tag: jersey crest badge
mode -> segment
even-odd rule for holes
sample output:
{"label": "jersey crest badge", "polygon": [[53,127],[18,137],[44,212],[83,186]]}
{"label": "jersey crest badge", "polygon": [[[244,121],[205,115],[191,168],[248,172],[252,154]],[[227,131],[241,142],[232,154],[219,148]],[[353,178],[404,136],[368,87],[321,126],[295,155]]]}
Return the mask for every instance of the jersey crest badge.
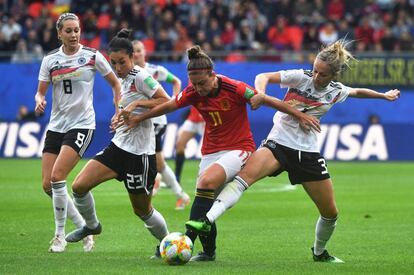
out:
{"label": "jersey crest badge", "polygon": [[80,57],[78,60],[78,64],[82,65],[86,63],[86,59],[84,57]]}
{"label": "jersey crest badge", "polygon": [[326,101],[329,102],[332,100],[332,95],[331,94],[327,94],[325,97]]}
{"label": "jersey crest badge", "polygon": [[223,111],[227,111],[231,109],[231,107],[229,101],[227,99],[223,99],[225,100],[220,101],[220,104]]}

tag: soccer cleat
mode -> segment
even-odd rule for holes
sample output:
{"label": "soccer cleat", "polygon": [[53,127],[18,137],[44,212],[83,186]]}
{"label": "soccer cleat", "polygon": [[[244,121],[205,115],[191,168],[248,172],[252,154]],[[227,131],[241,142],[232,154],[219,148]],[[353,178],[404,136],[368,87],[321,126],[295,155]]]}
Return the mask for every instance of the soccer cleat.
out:
{"label": "soccer cleat", "polygon": [[66,237],[66,241],[69,242],[77,242],[83,239],[89,235],[97,235],[101,233],[102,231],[102,227],[100,223],[99,223],[97,227],[95,229],[91,229],[86,226],[86,225],[79,229],[77,229],[69,233]]}
{"label": "soccer cleat", "polygon": [[312,249],[313,259],[315,262],[319,262],[336,263],[344,263],[344,261],[340,260],[340,259],[330,255],[327,250],[323,250],[325,251],[323,253],[319,255],[315,255],[314,253],[314,249],[312,246],[311,251]]}
{"label": "soccer cleat", "polygon": [[64,237],[62,236],[55,236],[50,242],[51,245],[48,251],[54,253],[59,253],[64,252],[66,247],[67,243]]}
{"label": "soccer cleat", "polygon": [[154,255],[151,256],[150,259],[157,260],[157,259],[161,259],[160,248],[159,244],[158,246],[157,244],[156,249]]}
{"label": "soccer cleat", "polygon": [[175,210],[184,210],[186,206],[190,204],[190,198],[188,194],[183,191],[180,198],[178,200],[177,198]]}
{"label": "soccer cleat", "polygon": [[209,255],[203,251],[204,252],[199,252],[198,255],[191,257],[190,261],[194,262],[195,261],[205,262],[208,261],[215,261],[216,255],[214,252],[213,255]]}
{"label": "soccer cleat", "polygon": [[88,235],[87,237],[83,238],[83,246],[84,252],[90,252],[94,249],[95,245],[95,241],[94,240],[93,235]]}
{"label": "soccer cleat", "polygon": [[211,229],[211,223],[205,218],[203,218],[199,220],[191,220],[186,222],[185,225],[187,229],[195,232],[199,234],[200,235],[208,235]]}

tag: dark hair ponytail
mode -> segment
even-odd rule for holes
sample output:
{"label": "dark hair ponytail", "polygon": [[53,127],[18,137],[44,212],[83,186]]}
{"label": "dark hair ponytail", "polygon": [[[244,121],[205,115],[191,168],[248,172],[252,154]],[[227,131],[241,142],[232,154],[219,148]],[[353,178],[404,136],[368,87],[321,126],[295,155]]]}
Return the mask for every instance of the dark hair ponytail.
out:
{"label": "dark hair ponytail", "polygon": [[133,52],[133,47],[131,42],[129,38],[130,38],[132,31],[133,30],[126,29],[124,28],[119,31],[112,39],[109,43],[109,53],[113,52],[124,51],[130,56],[132,56]]}
{"label": "dark hair ponytail", "polygon": [[187,50],[187,55],[189,60],[187,66],[187,71],[190,73],[194,73],[204,71],[211,73],[213,70],[214,66],[213,62],[209,56],[197,45],[195,45]]}

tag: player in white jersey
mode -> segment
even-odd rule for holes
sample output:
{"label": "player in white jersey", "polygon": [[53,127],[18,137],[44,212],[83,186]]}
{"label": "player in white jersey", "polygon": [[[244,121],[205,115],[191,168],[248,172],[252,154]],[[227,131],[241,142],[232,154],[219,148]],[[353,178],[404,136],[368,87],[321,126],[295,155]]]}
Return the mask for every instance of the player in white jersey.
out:
{"label": "player in white jersey", "polygon": [[[160,241],[169,233],[164,217],[151,205],[151,194],[156,174],[155,137],[153,123],[150,119],[143,122],[131,131],[125,132],[125,127],[117,129],[114,137],[109,145],[88,162],[76,178],[72,186],[75,204],[86,221],[85,226],[70,233],[65,237],[68,242],[76,242],[91,234],[101,234],[101,225],[96,215],[94,200],[90,190],[101,183],[115,178],[119,181],[123,181],[128,193],[135,214],[145,223],[145,227]],[[158,82],[147,72],[138,66],[134,66],[132,57],[133,53],[132,43],[128,38],[130,34],[129,30],[123,29],[109,42],[109,55],[110,61],[118,77],[122,79],[122,86],[120,104],[121,109],[133,102],[138,103],[132,113],[139,114],[146,110],[169,100],[169,96]],[[157,248],[157,257],[159,253]]]}
{"label": "player in white jersey", "polygon": [[[71,197],[67,194],[66,178],[85,152],[91,142],[95,127],[95,115],[93,107],[93,88],[95,74],[97,70],[110,84],[114,93],[114,101],[117,105],[120,92],[120,84],[109,64],[99,51],[82,46],[79,42],[81,33],[77,16],[71,13],[65,13],[60,16],[56,24],[59,39],[62,41],[62,46],[46,55],[43,59],[39,74],[39,82],[35,99],[36,105],[35,109],[37,113],[44,113],[46,105],[45,96],[49,86],[52,82],[52,110],[45,141],[42,158],[42,179],[44,191],[52,197],[55,220],[55,237],[51,240],[50,252],[63,252],[66,246],[65,235],[65,224],[67,215],[78,228],[83,228],[85,222],[73,204]],[[84,240],[84,250],[89,251],[93,250],[94,242],[91,235]],[[115,116],[118,109],[115,108]]]}
{"label": "player in white jersey", "polygon": [[[161,175],[163,180],[169,188],[173,191],[176,196],[176,210],[183,210],[190,202],[190,197],[183,190],[176,178],[174,173],[165,160],[162,152],[163,146],[163,139],[167,125],[167,118],[166,114],[152,119],[154,125],[156,137],[156,148],[157,170]],[[143,68],[158,81],[161,81],[171,83],[173,87],[173,92],[176,96],[181,90],[181,81],[164,67],[159,65],[152,64],[145,62],[146,53],[145,48],[142,42],[137,40],[132,41],[134,51],[133,56],[135,64]],[[156,181],[153,192],[154,195],[159,187],[159,181]]]}
{"label": "player in white jersey", "polygon": [[[315,241],[312,250],[314,261],[321,262],[339,263],[343,261],[329,254],[326,249],[326,245],[332,234],[336,225],[338,212],[335,201],[332,184],[324,158],[320,155],[317,143],[317,131],[319,127],[314,123],[301,127],[295,119],[290,116],[277,112],[274,117],[274,125],[263,145],[250,157],[246,165],[234,180],[225,187],[216,200],[203,221],[189,221],[190,225],[195,227],[201,232],[208,232],[211,226],[224,212],[235,204],[247,188],[259,180],[267,176],[276,176],[287,170],[291,184],[301,184],[319,210],[320,215],[316,224]],[[256,77],[255,84],[256,89],[264,92],[268,83],[280,83],[282,87],[288,88],[284,101],[296,109],[319,118],[327,112],[335,103],[342,102],[348,97],[367,98],[376,98],[391,101],[397,100],[400,94],[400,90],[391,90],[385,93],[380,93],[369,89],[348,87],[338,82],[333,81],[348,64],[353,57],[346,49],[346,44],[345,40],[340,40],[320,51],[314,62],[312,71],[294,70],[265,73],[260,74]],[[265,95],[262,93],[252,98],[255,107],[260,105]]]}

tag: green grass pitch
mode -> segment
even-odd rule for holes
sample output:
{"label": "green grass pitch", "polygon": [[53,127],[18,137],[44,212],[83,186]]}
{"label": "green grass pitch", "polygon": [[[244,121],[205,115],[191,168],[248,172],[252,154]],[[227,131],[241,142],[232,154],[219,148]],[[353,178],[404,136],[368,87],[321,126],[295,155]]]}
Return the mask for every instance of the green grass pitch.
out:
{"label": "green grass pitch", "polygon": [[[184,266],[168,266],[160,261],[149,260],[157,243],[144,227],[142,222],[133,213],[123,184],[116,181],[107,182],[97,187],[94,192],[98,216],[103,224],[103,232],[96,240],[96,250],[88,255],[82,251],[81,244],[69,244],[64,254],[52,254],[47,252],[54,230],[51,200],[41,191],[41,160],[0,159],[0,274],[191,274],[414,274],[414,162],[396,162],[382,163],[374,162],[348,163],[330,162],[329,169],[334,182],[337,203],[340,213],[337,229],[328,246],[329,252],[344,260],[345,264],[337,265],[312,262],[310,248],[313,243],[315,222],[318,216],[316,209],[301,187],[291,188],[285,174],[277,178],[266,178],[247,191],[238,204],[218,220],[218,245],[216,262],[204,263],[190,263]],[[166,218],[170,231],[184,231],[184,224],[189,214],[189,208],[183,211],[174,211],[175,197],[168,189],[162,189],[153,200],[153,204]],[[198,161],[186,161],[183,184],[186,191],[193,197]],[[81,162],[68,178],[68,186],[85,162]],[[68,221],[66,232],[72,231],[73,225]],[[195,254],[202,246],[196,240]]]}

